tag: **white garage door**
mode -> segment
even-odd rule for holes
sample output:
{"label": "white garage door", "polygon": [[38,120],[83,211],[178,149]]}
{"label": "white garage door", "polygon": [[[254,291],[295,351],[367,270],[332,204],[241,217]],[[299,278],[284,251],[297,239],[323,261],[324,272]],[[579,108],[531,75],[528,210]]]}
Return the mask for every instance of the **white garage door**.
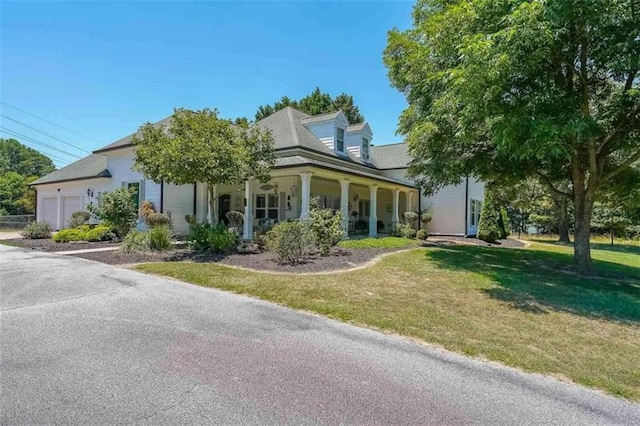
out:
{"label": "white garage door", "polygon": [[83,209],[83,197],[79,196],[80,197],[63,197],[63,228],[69,227],[68,223],[71,217],[72,213],[79,211]]}
{"label": "white garage door", "polygon": [[49,223],[52,229],[57,229],[57,198],[42,198],[42,220]]}

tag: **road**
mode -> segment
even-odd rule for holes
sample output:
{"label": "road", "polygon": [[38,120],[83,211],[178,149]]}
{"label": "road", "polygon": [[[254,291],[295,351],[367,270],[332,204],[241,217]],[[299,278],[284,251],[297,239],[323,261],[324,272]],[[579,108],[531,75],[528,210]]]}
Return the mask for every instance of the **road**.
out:
{"label": "road", "polygon": [[1,424],[71,423],[76,424],[424,424],[640,424],[640,406],[586,388],[476,360],[392,336],[280,307],[266,302],[71,257],[0,246],[1,315],[0,320]]}

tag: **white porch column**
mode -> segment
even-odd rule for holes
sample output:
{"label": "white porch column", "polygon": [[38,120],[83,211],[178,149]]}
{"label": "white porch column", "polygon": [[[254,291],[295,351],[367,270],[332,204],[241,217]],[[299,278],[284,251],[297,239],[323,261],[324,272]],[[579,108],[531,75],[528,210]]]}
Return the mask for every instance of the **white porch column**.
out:
{"label": "white porch column", "polygon": [[412,197],[413,193],[410,191],[408,191],[407,194],[406,199],[407,203],[406,207],[406,211],[412,211]]}
{"label": "white porch column", "polygon": [[348,236],[349,216],[348,203],[349,205],[349,190],[350,180],[340,180],[341,190],[341,205],[342,225],[345,232],[345,236]]}
{"label": "white porch column", "polygon": [[62,198],[58,191],[57,200],[57,220],[56,227],[57,225],[57,230],[59,230],[63,229],[64,225],[63,220],[64,220],[63,215],[63,207]]}
{"label": "white porch column", "polygon": [[251,182],[246,180],[245,185],[245,195],[244,193],[245,201],[244,215],[243,232],[243,239],[248,240],[253,240],[253,197],[251,191]]}
{"label": "white porch column", "polygon": [[301,210],[300,219],[307,219],[309,215],[310,207],[310,188],[312,173],[310,172],[299,173],[302,181],[301,188]]}
{"label": "white porch column", "polygon": [[370,201],[369,224],[369,237],[377,237],[377,197],[378,185],[370,185]]}
{"label": "white porch column", "polygon": [[399,189],[396,188],[392,190],[393,200],[392,215],[393,213],[392,220],[392,229],[393,227],[394,231],[399,223]]}

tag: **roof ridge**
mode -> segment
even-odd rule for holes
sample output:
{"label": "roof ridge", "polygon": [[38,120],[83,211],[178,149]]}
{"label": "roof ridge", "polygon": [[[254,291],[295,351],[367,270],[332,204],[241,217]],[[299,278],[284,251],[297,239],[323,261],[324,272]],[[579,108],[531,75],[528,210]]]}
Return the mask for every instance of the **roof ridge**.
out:
{"label": "roof ridge", "polygon": [[406,144],[406,142],[397,142],[395,143],[385,144],[375,145],[374,147],[378,148],[397,145],[404,144]]}
{"label": "roof ridge", "polygon": [[297,132],[293,115],[291,111],[294,108],[290,107],[285,107],[287,108],[291,108],[287,110],[287,114],[289,119],[289,122],[295,145],[298,146],[300,145],[299,137]]}

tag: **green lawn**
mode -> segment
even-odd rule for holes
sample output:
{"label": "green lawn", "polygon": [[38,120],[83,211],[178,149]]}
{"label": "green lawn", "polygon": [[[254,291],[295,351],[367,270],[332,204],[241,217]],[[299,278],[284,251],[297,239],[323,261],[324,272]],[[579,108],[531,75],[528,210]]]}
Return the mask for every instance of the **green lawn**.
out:
{"label": "green lawn", "polygon": [[390,256],[368,269],[331,275],[292,276],[254,273],[213,264],[185,263],[163,263],[140,265],[139,270],[173,277],[196,284],[255,296],[294,308],[316,312],[335,319],[415,337],[457,352],[496,361],[528,371],[546,373],[640,402],[640,255],[599,250],[593,252],[597,274],[596,278],[581,278],[571,272],[571,248],[547,244],[533,244],[530,249],[523,250],[462,245],[456,246],[419,248]]}
{"label": "green lawn", "polygon": [[373,237],[357,239],[352,239],[341,241],[337,246],[348,249],[355,249],[378,248],[384,249],[393,248],[398,248],[416,246],[417,244],[416,240],[407,239],[407,238],[388,236],[390,237],[371,238]]}

